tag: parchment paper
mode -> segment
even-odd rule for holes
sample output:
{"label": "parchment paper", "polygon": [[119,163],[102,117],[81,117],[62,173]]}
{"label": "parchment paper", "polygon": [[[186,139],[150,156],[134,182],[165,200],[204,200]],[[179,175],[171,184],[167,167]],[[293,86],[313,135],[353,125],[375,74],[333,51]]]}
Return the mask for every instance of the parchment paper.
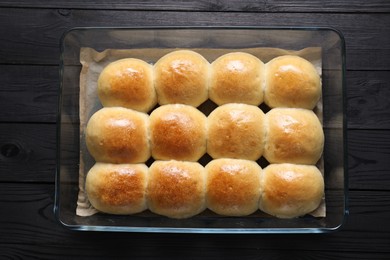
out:
{"label": "parchment paper", "polygon": [[[124,50],[108,49],[102,52],[98,52],[90,48],[81,48],[80,55],[80,61],[82,65],[82,69],[80,75],[80,157],[79,180],[79,191],[76,212],[77,216],[90,216],[99,212],[89,203],[85,188],[85,179],[88,172],[95,162],[88,152],[85,143],[85,136],[84,132],[89,118],[98,110],[102,107],[97,95],[97,81],[100,73],[106,65],[116,60],[126,58],[137,58],[153,64],[164,55],[177,49],[134,49]],[[265,63],[278,56],[290,54],[301,56],[311,62],[315,67],[320,75],[322,74],[322,69],[321,48],[315,47],[311,47],[296,51],[271,48],[230,49],[190,49],[203,55],[210,63],[220,56],[227,53],[240,51],[250,53],[257,57]],[[319,207],[310,214],[316,217],[324,217],[326,213],[325,199],[323,199]],[[322,97],[314,110],[322,124]],[[323,159],[322,157],[317,166],[324,175]],[[207,110],[207,103],[206,106],[201,106]]]}

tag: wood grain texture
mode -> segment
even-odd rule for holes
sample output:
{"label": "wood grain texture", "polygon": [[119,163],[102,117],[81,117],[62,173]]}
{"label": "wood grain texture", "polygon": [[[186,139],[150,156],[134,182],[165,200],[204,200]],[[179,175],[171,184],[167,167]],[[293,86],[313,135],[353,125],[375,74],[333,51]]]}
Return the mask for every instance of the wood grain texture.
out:
{"label": "wood grain texture", "polygon": [[373,129],[390,129],[390,71],[348,71],[346,77],[347,112],[348,128]]}
{"label": "wood grain texture", "polygon": [[11,181],[18,182],[49,182],[53,183],[55,178],[56,152],[56,124],[20,124],[0,123],[0,181],[7,182]]}
{"label": "wood grain texture", "polygon": [[[232,259],[253,260],[274,260],[287,259],[291,260],[314,259],[340,260],[340,256],[348,260],[365,260],[369,259],[382,260],[388,260],[388,253],[376,252],[348,252],[332,251],[328,249],[312,251],[308,250],[281,249],[281,245],[278,249],[261,249],[254,246],[247,248],[240,248],[241,242],[238,245],[231,241],[224,246],[215,246],[214,241],[220,238],[215,239],[208,237],[202,237],[210,243],[198,243],[193,246],[178,244],[178,247],[172,246],[161,246],[157,245],[151,246],[140,245],[136,248],[123,245],[114,240],[115,246],[109,246],[109,244],[99,244],[100,248],[91,243],[87,245],[82,245],[86,248],[82,251],[78,245],[59,244],[58,246],[37,244],[8,244],[0,245],[0,257],[7,259],[114,259],[200,259],[213,260],[217,259],[226,260]],[[139,238],[138,236],[127,236],[122,239],[129,241],[135,240]],[[191,240],[186,240],[189,244],[200,240],[192,238]],[[250,240],[256,240],[261,242],[264,240],[253,236]],[[150,238],[160,242],[160,237],[151,236]],[[235,236],[234,239],[247,241],[250,239],[244,239]],[[89,237],[85,239],[93,240],[95,238]],[[162,235],[165,239],[170,235]],[[177,237],[175,241],[181,241]],[[148,241],[146,238],[141,241]],[[306,241],[299,240],[303,243]]]}
{"label": "wood grain texture", "polygon": [[144,10],[159,11],[163,10],[186,11],[205,11],[228,12],[322,12],[331,12],[335,13],[340,12],[390,12],[390,2],[382,0],[376,0],[368,2],[363,0],[341,1],[333,0],[324,2],[320,0],[313,0],[309,2],[304,0],[296,1],[292,2],[287,0],[229,0],[193,1],[195,0],[185,1],[187,0],[173,1],[175,0],[157,2],[153,0],[140,0],[136,1],[118,0],[110,1],[102,0],[98,1],[94,0],[77,1],[73,0],[69,1],[58,1],[54,2],[49,0],[30,1],[22,0],[17,1],[1,0],[0,7],[15,7],[48,8],[94,9],[138,10]]}
{"label": "wood grain texture", "polygon": [[0,111],[2,111],[0,115],[0,121],[17,122],[56,122],[57,104],[59,89],[59,75],[58,66],[8,66],[0,65],[0,78],[2,83],[0,87]]}
{"label": "wood grain texture", "polygon": [[[10,144],[16,146],[20,149],[17,155],[6,157],[0,153],[0,182],[54,182],[56,157],[56,124],[3,124],[0,124],[0,150],[4,149],[5,146]],[[390,168],[390,163],[388,159],[390,156],[390,131],[386,130],[351,130],[348,137],[349,183],[350,189],[390,190],[390,175],[387,174]],[[78,159],[78,154],[77,147],[67,147],[66,152],[71,163]],[[64,133],[69,135],[73,138],[75,133]],[[12,154],[12,149],[8,152]]]}
{"label": "wood grain texture", "polygon": [[250,259],[278,259],[290,256],[290,259],[314,258],[327,259],[336,259],[339,255],[350,256],[346,259],[365,259],[369,253],[381,259],[390,252],[388,245],[390,241],[390,224],[382,225],[390,216],[390,210],[387,206],[390,202],[390,191],[353,191],[350,195],[350,215],[344,227],[338,232],[324,235],[292,235],[288,236],[268,235],[251,235],[165,234],[74,232],[65,229],[58,223],[53,214],[53,198],[54,186],[47,184],[0,184],[0,208],[8,209],[0,215],[0,256],[11,258],[64,258],[68,257],[85,258],[103,258],[136,257],[151,258],[156,255],[167,258],[181,258],[190,257],[194,258],[221,259],[242,257]]}
{"label": "wood grain texture", "polygon": [[[360,131],[349,131],[348,144],[348,157],[350,188],[365,189],[388,189],[386,186],[390,185],[390,137],[390,130],[374,131]],[[376,166],[381,165],[379,168]]]}
{"label": "wood grain texture", "polygon": [[390,70],[390,59],[386,58],[390,56],[390,38],[385,36],[390,34],[390,16],[386,14],[336,14],[306,13],[286,13],[278,14],[266,13],[259,15],[249,13],[223,12],[219,13],[199,12],[162,12],[132,11],[49,9],[33,9],[3,8],[0,14],[0,24],[7,32],[0,35],[0,59],[2,63],[19,64],[23,63],[36,64],[59,64],[59,41],[63,33],[68,29],[78,26],[200,26],[227,26],[227,20],[229,25],[244,26],[328,26],[337,28],[343,32],[346,40],[347,48],[347,70]]}

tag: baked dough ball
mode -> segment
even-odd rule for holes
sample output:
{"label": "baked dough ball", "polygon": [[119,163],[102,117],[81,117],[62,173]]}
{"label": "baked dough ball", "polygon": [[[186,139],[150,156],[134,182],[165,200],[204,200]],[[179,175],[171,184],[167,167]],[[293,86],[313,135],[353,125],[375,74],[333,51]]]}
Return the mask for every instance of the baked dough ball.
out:
{"label": "baked dough ball", "polygon": [[324,182],[322,174],[315,166],[290,164],[269,164],[263,171],[261,178],[261,186],[262,194],[260,198],[259,209],[271,215],[281,218],[292,218],[302,216],[315,210],[320,204],[324,195]]}
{"label": "baked dough ball", "polygon": [[110,108],[103,108],[91,116],[86,128],[86,144],[89,151],[96,161],[111,163],[138,163],[147,161],[151,156],[148,134],[149,119],[146,114],[125,108],[115,107]]}
{"label": "baked dough ball", "polygon": [[201,212],[205,209],[205,171],[203,166],[196,162],[192,162],[172,161],[155,161],[151,166],[148,186],[147,190],[148,194],[148,207],[154,213],[169,217],[178,219],[191,217]]}
{"label": "baked dough ball", "polygon": [[209,68],[210,65],[206,59],[201,55],[193,51],[185,50],[180,50],[169,53],[158,60],[154,67],[155,79],[155,86],[158,97],[158,101],[160,105],[178,103],[190,105],[196,107],[205,102],[208,98]]}
{"label": "baked dough ball", "polygon": [[150,125],[151,145],[152,155],[154,159],[164,160],[168,160],[172,159],[176,160],[195,161],[199,160],[206,152],[206,116],[197,109],[191,106],[180,104],[172,104],[159,107],[152,112],[150,116]]}
{"label": "baked dough ball", "polygon": [[276,108],[271,110],[266,114],[265,119],[267,136],[263,156],[271,163],[285,163],[308,164],[315,164],[320,158],[323,152],[324,140],[324,134],[321,123],[313,111],[305,109],[293,108]]}
{"label": "baked dough ball", "polygon": [[243,103],[253,105],[258,105],[263,102],[263,92],[264,70],[264,63],[256,57],[250,54],[241,52],[233,52],[221,56],[212,63],[211,68],[211,73],[209,95],[210,99],[219,105],[230,103]]}
{"label": "baked dough ball", "polygon": [[94,208],[102,212],[113,214],[132,214],[141,212],[147,209],[146,198],[146,192],[148,173],[148,169],[146,165],[142,164],[118,164],[96,163],[89,171],[86,178],[86,191],[90,202]]}
{"label": "baked dough ball", "polygon": [[205,167],[207,174],[206,188],[207,192],[206,201],[208,208],[217,214],[229,216],[244,216],[255,212],[258,208],[260,193],[260,181],[261,169],[259,165],[253,161],[236,159],[217,159],[209,162]]}
{"label": "baked dough ball", "polygon": [[127,59],[122,59],[111,63],[103,69],[98,79],[98,96],[103,106],[108,107],[114,107],[118,106],[132,109],[143,112],[149,112],[157,103],[157,98],[153,83],[153,66],[141,60],[133,58],[129,58]]}
{"label": "baked dough ball", "polygon": [[223,105],[217,108],[208,116],[207,153],[214,158],[233,158],[255,160],[261,157],[263,153],[265,137],[264,120],[264,114],[261,109],[255,106],[243,104],[238,104],[233,103]]}
{"label": "baked dough ball", "polygon": [[319,100],[321,95],[321,83],[319,75],[312,63],[298,56],[286,55],[275,58],[266,64],[266,83],[264,95],[264,100],[267,105],[272,108],[279,107],[296,107],[309,109],[313,109]]}

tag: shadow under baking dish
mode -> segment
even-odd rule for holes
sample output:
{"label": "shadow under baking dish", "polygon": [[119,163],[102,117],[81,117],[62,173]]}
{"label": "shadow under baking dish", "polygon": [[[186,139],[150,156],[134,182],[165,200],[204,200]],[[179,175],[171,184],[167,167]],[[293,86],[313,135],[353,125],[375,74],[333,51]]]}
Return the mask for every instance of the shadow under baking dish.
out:
{"label": "shadow under baking dish", "polygon": [[[179,27],[173,28],[77,28],[66,32],[61,40],[60,85],[57,136],[57,155],[56,192],[54,210],[57,218],[64,225],[74,230],[140,232],[225,233],[322,233],[337,230],[344,222],[347,211],[346,130],[345,123],[345,44],[342,35],[334,29],[326,28],[275,28],[253,27]],[[129,216],[98,214],[87,217],[76,216],[76,211],[79,188],[80,140],[79,98],[80,52],[81,47],[89,47],[99,51],[107,49],[163,48],[210,49],[225,49],[229,51],[248,48],[277,48],[289,50],[299,50],[309,47],[319,47],[322,51],[322,84],[323,126],[325,141],[323,157],[325,185],[326,217],[319,218],[308,216],[291,219],[279,219],[258,211],[251,215],[243,217],[224,217],[207,210],[200,214],[191,218],[179,220],[156,215],[148,211]],[[264,63],[274,57],[262,57]],[[258,161],[263,168],[267,161]]]}

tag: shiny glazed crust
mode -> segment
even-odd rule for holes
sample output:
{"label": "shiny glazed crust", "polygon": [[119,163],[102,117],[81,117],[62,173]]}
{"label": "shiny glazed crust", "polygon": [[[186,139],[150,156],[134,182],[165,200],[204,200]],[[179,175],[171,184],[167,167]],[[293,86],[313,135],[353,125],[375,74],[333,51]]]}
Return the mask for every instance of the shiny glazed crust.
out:
{"label": "shiny glazed crust", "polygon": [[256,57],[250,54],[241,52],[234,52],[223,55],[214,61],[211,66],[209,98],[218,105],[229,103],[241,103],[253,105],[258,105],[263,102],[264,63]]}
{"label": "shiny glazed crust", "polygon": [[113,214],[132,214],[141,212],[146,210],[146,190],[148,174],[148,168],[143,164],[116,164],[96,163],[90,170],[87,175],[86,182],[86,191],[88,195],[88,198],[94,208],[102,212]]}
{"label": "shiny glazed crust", "polygon": [[315,107],[321,96],[321,82],[320,77],[312,63],[298,56],[286,55],[275,58],[266,64],[266,82],[264,96],[264,100],[267,105],[272,108],[279,107],[293,107],[311,109]]}
{"label": "shiny glazed crust", "polygon": [[138,163],[147,161],[151,156],[148,134],[149,122],[147,114],[124,108],[113,107],[111,108],[103,108],[95,113],[90,119],[86,128],[86,144],[89,151],[96,161],[100,162],[115,163]]}
{"label": "shiny glazed crust", "polygon": [[248,215],[256,211],[258,208],[260,193],[260,183],[261,167],[255,162],[246,160],[230,159],[217,159],[208,163],[205,168],[207,173],[207,180],[206,184],[207,190],[207,195],[206,199],[207,207],[214,212],[221,215],[234,216],[243,216]]}
{"label": "shiny glazed crust", "polygon": [[156,161],[151,165],[149,181],[147,190],[148,196],[148,206],[151,211],[158,214],[173,218],[187,218],[195,215],[201,212],[205,209],[205,171],[203,166],[196,162],[172,161]]}
{"label": "shiny glazed crust", "polygon": [[267,134],[264,152],[264,157],[271,163],[285,163],[308,164],[315,164],[320,158],[322,154],[324,142],[324,135],[321,123],[313,111],[304,109],[294,108],[276,108],[269,111],[265,117],[266,132]]}
{"label": "shiny glazed crust", "polygon": [[215,109],[208,117],[207,151],[210,156],[214,158],[231,158],[256,160],[262,156],[263,152],[265,139],[264,122],[264,113],[258,107],[244,104],[232,104],[223,105]]}
{"label": "shiny glazed crust", "polygon": [[262,194],[260,199],[259,208],[266,213],[282,218],[292,218],[302,216],[313,211],[319,206],[324,194],[324,181],[320,171],[314,166],[290,164],[271,164],[264,169],[261,179],[261,186]]}
{"label": "shiny glazed crust", "polygon": [[193,161],[199,160],[206,153],[206,116],[195,108],[187,105],[177,104],[165,105],[158,108],[153,111],[150,116],[150,130],[152,155],[155,160],[168,160],[172,159],[176,160]]}
{"label": "shiny glazed crust", "polygon": [[132,109],[143,112],[149,112],[157,103],[157,97],[153,83],[153,66],[141,60],[132,58],[122,59],[111,63],[103,69],[98,79],[98,96],[103,106],[108,107],[123,107]]}
{"label": "shiny glazed crust", "polygon": [[160,105],[177,103],[189,105],[196,107],[205,102],[208,98],[209,70],[210,65],[206,59],[201,55],[193,51],[184,50],[170,52],[158,60],[154,66],[155,86],[158,96],[158,102]]}

